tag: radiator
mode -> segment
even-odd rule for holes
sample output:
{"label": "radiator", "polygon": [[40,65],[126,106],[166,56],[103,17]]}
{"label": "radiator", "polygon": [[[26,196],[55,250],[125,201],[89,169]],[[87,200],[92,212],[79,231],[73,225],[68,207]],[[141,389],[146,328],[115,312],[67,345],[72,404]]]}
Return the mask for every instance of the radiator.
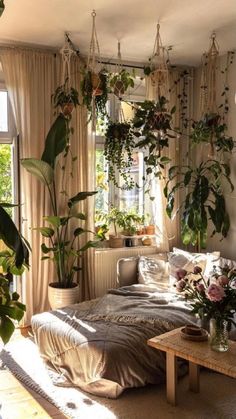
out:
{"label": "radiator", "polygon": [[109,288],[117,288],[117,261],[122,258],[133,256],[149,254],[153,254],[157,252],[156,246],[139,246],[128,248],[128,247],[112,249],[100,249],[95,251],[95,275],[94,290],[96,298],[104,295]]}

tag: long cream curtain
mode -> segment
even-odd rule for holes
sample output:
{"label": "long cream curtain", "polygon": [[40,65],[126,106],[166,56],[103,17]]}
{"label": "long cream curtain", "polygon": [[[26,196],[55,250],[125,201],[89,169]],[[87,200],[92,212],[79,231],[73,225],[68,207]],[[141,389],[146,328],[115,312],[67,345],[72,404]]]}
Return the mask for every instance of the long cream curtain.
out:
{"label": "long cream curtain", "polygon": [[[12,106],[17,129],[20,139],[20,158],[32,157],[40,158],[43,150],[45,137],[54,118],[51,100],[51,96],[55,89],[61,82],[61,60],[60,56],[52,52],[35,51],[15,48],[0,48],[0,56],[6,85]],[[47,196],[43,187],[36,179],[21,168],[20,173],[20,182],[22,225],[22,232],[32,246],[30,271],[24,275],[22,282],[22,296],[27,308],[24,324],[29,324],[32,315],[45,310],[49,308],[47,294],[48,283],[53,281],[54,277],[53,267],[51,263],[41,261],[41,238],[38,232],[31,228],[41,226],[43,216],[50,214],[50,209]],[[68,192],[71,196],[79,191],[88,190],[94,190],[94,180],[91,175],[94,156],[94,145],[92,136],[87,137],[87,114],[83,108],[79,107],[73,116],[72,123],[74,130],[72,141],[72,153],[78,156],[73,176],[68,186]],[[89,298],[93,271],[93,255],[90,251],[91,256],[85,256],[81,296]],[[76,56],[72,64],[72,70],[74,86],[79,90],[80,78],[80,67],[79,60]],[[91,201],[82,205],[85,211],[89,209],[91,215],[93,206]],[[93,218],[89,217],[87,228],[92,228]]]}
{"label": "long cream curtain", "polygon": [[[187,162],[188,146],[185,140],[186,129],[183,126],[181,114],[184,110],[186,118],[190,119],[192,116],[192,97],[193,83],[192,79],[193,75],[192,69],[189,69],[184,77],[183,69],[176,68],[171,70],[169,73],[169,82],[170,94],[168,99],[169,101],[169,109],[176,105],[176,111],[173,117],[173,124],[175,128],[180,128],[183,136],[179,136],[175,139],[169,139],[169,147],[166,149],[164,154],[170,158],[172,162],[168,166],[165,174],[167,175],[167,171],[170,165],[181,165],[184,157],[184,165]],[[152,194],[157,197],[153,202],[153,210],[155,222],[160,232],[159,247],[164,250],[168,250],[175,246],[180,245],[180,214],[174,210],[172,219],[170,220],[166,214],[166,200],[163,193],[164,181],[156,179],[153,185],[153,189]],[[146,76],[146,100],[157,100],[156,94],[156,89],[153,88],[150,78]],[[175,199],[175,208],[178,208],[182,194],[186,194],[186,191],[181,191],[176,194]]]}

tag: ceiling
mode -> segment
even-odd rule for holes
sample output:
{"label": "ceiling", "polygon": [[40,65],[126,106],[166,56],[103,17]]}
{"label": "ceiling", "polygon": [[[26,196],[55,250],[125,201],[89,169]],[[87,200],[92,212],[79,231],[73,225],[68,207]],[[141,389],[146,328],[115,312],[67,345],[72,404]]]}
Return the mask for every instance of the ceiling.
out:
{"label": "ceiling", "polygon": [[202,53],[209,48],[209,39],[212,32],[216,31],[217,38],[221,54],[236,48],[236,0],[113,0],[15,0],[5,0],[6,8],[0,20],[0,44],[27,44],[60,48],[64,42],[64,31],[68,32],[72,41],[82,54],[88,53],[91,34],[91,28],[92,22],[91,13],[94,8],[97,14],[96,21],[97,31],[101,54],[105,58],[114,59],[117,55],[117,41],[121,40],[121,50],[123,61],[145,63],[152,53],[157,23],[160,22],[162,43],[166,46],[173,46],[170,57],[172,64],[200,65]]}

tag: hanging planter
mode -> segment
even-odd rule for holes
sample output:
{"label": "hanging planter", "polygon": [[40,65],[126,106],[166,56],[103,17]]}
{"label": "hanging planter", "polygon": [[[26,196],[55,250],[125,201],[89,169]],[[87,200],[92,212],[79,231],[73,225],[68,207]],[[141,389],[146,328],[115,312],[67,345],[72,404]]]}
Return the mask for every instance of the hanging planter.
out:
{"label": "hanging planter", "polygon": [[60,107],[62,112],[65,117],[70,116],[72,112],[77,105],[79,105],[79,94],[77,90],[71,86],[68,90],[65,85],[58,86],[54,93],[52,97],[54,105],[55,108]]}
{"label": "hanging planter", "polygon": [[[110,122],[106,131],[105,135],[104,154],[106,159],[108,163],[108,179],[113,182],[115,186],[120,187],[126,190],[132,189],[136,185],[130,175],[130,171],[133,164],[132,154],[134,150],[135,146],[135,142],[131,126],[128,122]],[[120,178],[125,182],[122,186],[117,178],[117,173],[119,174]]]}
{"label": "hanging planter", "polygon": [[2,15],[5,9],[5,7],[4,0],[0,0],[0,17]]}
{"label": "hanging planter", "polygon": [[62,47],[60,51],[62,59],[62,66],[61,85],[56,88],[55,92],[52,96],[53,103],[55,108],[60,107],[62,113],[65,117],[70,118],[73,111],[76,106],[79,105],[79,94],[76,88],[71,86],[71,75],[70,64],[71,58],[75,53],[71,46],[68,35],[65,33],[65,43],[63,47]]}
{"label": "hanging planter", "polygon": [[81,91],[83,98],[83,103],[87,108],[90,114],[90,119],[92,119],[93,130],[97,129],[96,128],[96,118],[98,114],[100,118],[104,119],[107,115],[106,109],[106,105],[108,97],[107,78],[107,72],[103,69],[98,71],[98,62],[100,62],[100,50],[97,35],[95,22],[96,14],[94,10],[92,13],[93,22],[92,25],[92,30],[89,53],[86,67],[83,71],[83,78],[81,84]]}
{"label": "hanging planter", "polygon": [[168,101],[164,96],[160,97],[158,102],[146,101],[138,104],[135,116],[132,122],[135,129],[134,132],[134,136],[143,138],[135,146],[140,149],[147,148],[147,153],[144,159],[146,166],[146,174],[151,175],[152,174],[157,177],[161,177],[161,170],[170,160],[168,157],[163,155],[163,149],[169,145],[169,139],[174,138],[172,124],[172,119],[175,112],[175,107],[173,107],[169,113],[167,110]]}
{"label": "hanging planter", "polygon": [[115,94],[117,97],[121,98],[128,89],[129,87],[134,88],[134,79],[127,70],[123,68],[120,49],[120,42],[118,42],[118,62],[116,66],[116,69],[115,73],[111,75],[109,82],[111,92]]}
{"label": "hanging planter", "polygon": [[160,34],[160,26],[161,25],[157,24],[157,31],[154,44],[153,53],[149,60],[149,65],[144,68],[144,74],[150,78],[151,84],[155,89],[157,93],[157,97],[163,96],[168,97],[169,93],[169,72],[167,64],[168,60],[168,56],[166,50],[162,45]]}

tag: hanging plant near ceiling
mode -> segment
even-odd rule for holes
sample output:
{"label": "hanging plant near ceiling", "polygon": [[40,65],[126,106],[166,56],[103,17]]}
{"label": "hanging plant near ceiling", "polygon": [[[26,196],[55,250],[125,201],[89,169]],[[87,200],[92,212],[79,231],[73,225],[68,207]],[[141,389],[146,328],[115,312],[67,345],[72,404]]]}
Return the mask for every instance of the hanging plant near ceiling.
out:
{"label": "hanging plant near ceiling", "polygon": [[157,102],[147,101],[139,103],[133,120],[134,134],[139,140],[135,146],[139,149],[146,149],[147,152],[144,158],[146,166],[146,174],[156,177],[162,177],[162,170],[170,161],[169,157],[164,155],[164,149],[169,147],[169,139],[177,137],[172,127],[172,119],[176,109],[173,107],[169,113],[167,109],[168,100],[162,95]]}
{"label": "hanging plant near ceiling", "polygon": [[169,95],[169,75],[168,64],[169,58],[167,48],[163,47],[161,38],[160,33],[160,24],[157,24],[157,29],[152,56],[149,59],[149,64],[144,67],[144,74],[150,79],[152,87],[155,88],[157,97],[163,96],[168,97]]}
{"label": "hanging plant near ceiling", "polygon": [[[165,197],[167,198],[167,204],[166,211],[168,216],[172,218],[175,202],[175,197],[179,190],[189,188],[189,191],[184,200],[179,207],[174,210],[178,212],[182,209],[181,224],[181,238],[184,245],[192,244],[198,246],[198,251],[202,248],[206,248],[207,240],[207,235],[210,219],[213,225],[213,229],[211,237],[218,233],[222,235],[222,237],[226,237],[230,226],[230,221],[226,206],[225,200],[223,193],[222,182],[226,181],[231,193],[234,187],[230,179],[230,169],[227,164],[221,163],[216,160],[207,160],[194,169],[192,165],[182,167],[174,166],[169,169],[168,180],[164,190]],[[176,185],[170,187],[171,181],[177,179]]]}
{"label": "hanging plant near ceiling", "polygon": [[107,76],[107,72],[104,70],[98,70],[98,63],[101,61],[100,56],[100,49],[97,36],[95,21],[96,15],[95,10],[92,13],[93,24],[92,22],[92,30],[90,46],[87,63],[87,65],[83,72],[83,78],[81,84],[81,91],[83,98],[83,103],[87,108],[91,116],[94,131],[96,127],[96,118],[99,113],[99,117],[104,118],[107,114],[106,109],[106,105],[108,97]]}
{"label": "hanging plant near ceiling", "polygon": [[120,48],[120,42],[118,42],[118,52],[117,63],[116,68],[114,73],[110,75],[109,81],[110,91],[115,94],[118,98],[122,98],[122,97],[129,88],[134,88],[134,77],[132,77],[130,73],[124,68],[123,67]]}
{"label": "hanging plant near ceiling", "polygon": [[115,186],[125,190],[129,190],[135,187],[135,183],[131,176],[130,172],[133,165],[133,161],[132,154],[134,150],[135,146],[135,142],[133,134],[132,126],[127,122],[114,122],[110,121],[106,130],[105,135],[104,154],[106,159],[108,163],[108,180],[113,182]]}
{"label": "hanging plant near ceiling", "polygon": [[82,81],[81,82],[81,91],[83,99],[83,103],[87,108],[91,116],[91,118],[95,118],[99,115],[102,119],[107,116],[106,104],[108,99],[108,76],[107,72],[103,69],[97,74],[91,71],[92,70],[85,69]]}
{"label": "hanging plant near ceiling", "polygon": [[71,44],[69,38],[67,34],[65,34],[65,42],[64,46],[60,50],[62,61],[61,85],[58,86],[52,96],[53,103],[55,108],[59,107],[63,115],[67,118],[71,118],[71,115],[75,107],[79,105],[79,94],[77,89],[71,85],[71,58],[76,52],[71,48]]}

